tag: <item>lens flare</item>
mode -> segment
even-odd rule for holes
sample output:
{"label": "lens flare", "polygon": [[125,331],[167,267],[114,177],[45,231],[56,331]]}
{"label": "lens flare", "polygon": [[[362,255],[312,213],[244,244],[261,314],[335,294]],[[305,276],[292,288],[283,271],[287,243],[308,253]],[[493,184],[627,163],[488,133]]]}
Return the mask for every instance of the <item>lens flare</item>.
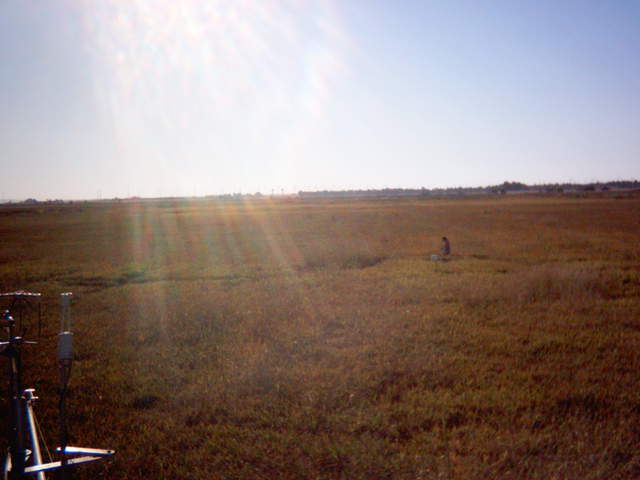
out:
{"label": "lens flare", "polygon": [[236,2],[187,0],[178,2],[141,0],[123,2],[113,0],[102,2],[84,2],[82,6],[98,108],[110,123],[121,162],[138,175],[150,167],[159,173],[167,171],[163,181],[166,188],[160,192],[135,192],[140,195],[182,195],[195,189],[209,193],[203,177],[218,178],[218,186],[227,173],[225,165],[231,162],[242,164],[259,155],[265,166],[247,173],[264,178],[262,185],[281,185],[287,182],[300,161],[306,138],[320,121],[338,83],[347,71],[345,56],[350,47],[337,6],[330,0],[310,2],[288,0],[274,1],[247,0]]}

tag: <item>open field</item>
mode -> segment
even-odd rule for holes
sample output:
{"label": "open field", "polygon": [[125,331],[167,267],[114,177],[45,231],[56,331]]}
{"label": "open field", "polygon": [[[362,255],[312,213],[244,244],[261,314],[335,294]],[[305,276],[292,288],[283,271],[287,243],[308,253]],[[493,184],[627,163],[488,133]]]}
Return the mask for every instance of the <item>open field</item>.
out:
{"label": "open field", "polygon": [[[41,290],[46,323],[39,348],[26,347],[27,385],[34,385],[43,401],[36,407],[51,444],[55,444],[57,293],[73,290],[76,354],[69,401],[72,443],[118,450],[115,461],[83,470],[77,478],[152,479],[270,478],[531,479],[623,479],[640,477],[640,196],[528,197],[327,201],[271,200],[230,203],[211,201],[56,205],[0,208],[0,290]],[[451,239],[453,256],[450,262],[431,262],[443,234]]]}

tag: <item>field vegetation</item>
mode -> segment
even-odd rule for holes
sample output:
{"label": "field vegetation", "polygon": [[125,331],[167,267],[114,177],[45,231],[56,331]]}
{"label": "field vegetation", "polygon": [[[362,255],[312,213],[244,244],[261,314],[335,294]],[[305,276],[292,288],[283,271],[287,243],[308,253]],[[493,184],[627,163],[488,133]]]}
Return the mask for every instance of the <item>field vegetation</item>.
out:
{"label": "field vegetation", "polygon": [[[25,347],[26,383],[43,399],[36,409],[51,446],[56,442],[57,377],[55,359],[59,292],[73,291],[76,353],[69,400],[72,443],[118,450],[113,462],[79,470],[77,478],[152,479],[280,478],[429,479],[628,479],[640,476],[640,196],[594,194],[586,196],[505,196],[451,199],[394,199],[338,200],[261,199],[222,202],[213,200],[135,202],[8,207],[0,208],[0,289],[42,291],[44,326],[38,347]],[[450,237],[453,253],[449,262],[432,262],[443,235]]]}

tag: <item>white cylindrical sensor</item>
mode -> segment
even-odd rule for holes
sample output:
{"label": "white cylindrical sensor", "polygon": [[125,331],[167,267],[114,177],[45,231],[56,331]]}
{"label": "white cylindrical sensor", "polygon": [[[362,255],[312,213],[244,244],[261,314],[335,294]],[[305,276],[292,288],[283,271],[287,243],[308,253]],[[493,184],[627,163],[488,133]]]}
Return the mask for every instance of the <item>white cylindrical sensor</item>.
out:
{"label": "white cylindrical sensor", "polygon": [[63,332],[67,331],[71,331],[71,323],[70,312],[71,300],[73,295],[71,292],[68,292],[60,294],[61,314],[60,331]]}

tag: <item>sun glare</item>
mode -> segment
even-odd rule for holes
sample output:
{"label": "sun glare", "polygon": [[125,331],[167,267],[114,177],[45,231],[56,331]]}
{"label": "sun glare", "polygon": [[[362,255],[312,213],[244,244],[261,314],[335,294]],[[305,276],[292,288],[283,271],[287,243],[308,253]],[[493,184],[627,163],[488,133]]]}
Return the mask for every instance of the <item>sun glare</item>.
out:
{"label": "sun glare", "polygon": [[[272,188],[277,178],[289,180],[301,147],[314,123],[320,121],[336,83],[345,71],[344,54],[350,44],[341,26],[339,11],[331,0],[316,2],[247,0],[239,2],[209,1],[152,2],[147,0],[124,2],[114,0],[98,4],[85,3],[84,14],[98,106],[111,123],[120,154],[134,169],[175,167],[174,161],[182,162],[184,169],[172,169],[164,183],[174,185],[175,191],[162,191],[166,194],[190,194],[205,162],[216,158],[215,175],[225,176],[225,162],[242,162],[259,153],[266,163],[263,184]],[[205,192],[206,185],[198,185]]]}

